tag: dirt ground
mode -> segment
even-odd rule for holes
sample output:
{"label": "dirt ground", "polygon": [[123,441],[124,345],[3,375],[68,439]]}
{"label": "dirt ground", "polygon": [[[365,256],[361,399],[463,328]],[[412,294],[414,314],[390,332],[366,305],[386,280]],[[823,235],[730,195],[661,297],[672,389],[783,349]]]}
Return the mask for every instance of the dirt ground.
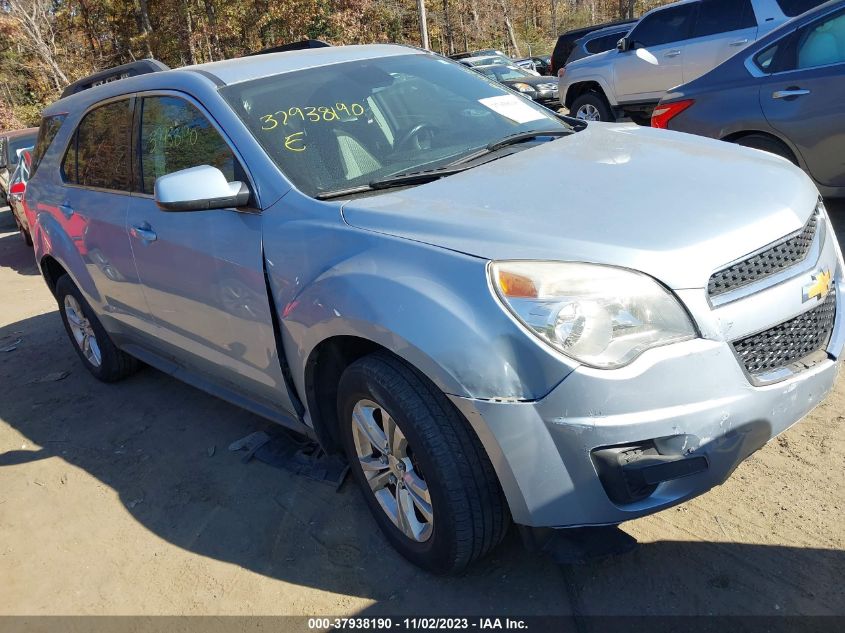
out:
{"label": "dirt ground", "polygon": [[[728,483],[684,505],[622,526],[642,544],[634,553],[586,565],[563,567],[524,551],[515,532],[495,553],[460,578],[436,578],[413,568],[391,550],[368,515],[358,491],[349,482],[339,491],[256,462],[242,463],[240,454],[228,452],[229,443],[269,423],[149,368],[115,386],[98,383],[84,370],[67,340],[53,300],[37,271],[31,252],[14,232],[8,209],[0,217],[0,337],[0,357],[0,614],[476,614],[518,615],[661,614],[845,614],[845,381],[818,410],[741,465]],[[845,203],[833,211],[845,225]]]}

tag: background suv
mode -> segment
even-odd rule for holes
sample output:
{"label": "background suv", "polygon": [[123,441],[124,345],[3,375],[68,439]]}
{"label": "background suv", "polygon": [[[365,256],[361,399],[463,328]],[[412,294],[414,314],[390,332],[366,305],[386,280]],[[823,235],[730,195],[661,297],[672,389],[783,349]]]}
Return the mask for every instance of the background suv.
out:
{"label": "background suv", "polygon": [[648,124],[654,106],[669,89],[697,78],[711,70],[743,48],[794,15],[821,4],[822,0],[684,0],[651,11],[643,16],[626,37],[621,40],[618,48],[569,63],[560,78],[560,98],[573,116],[586,120],[614,121],[623,116],[629,116],[638,123]]}

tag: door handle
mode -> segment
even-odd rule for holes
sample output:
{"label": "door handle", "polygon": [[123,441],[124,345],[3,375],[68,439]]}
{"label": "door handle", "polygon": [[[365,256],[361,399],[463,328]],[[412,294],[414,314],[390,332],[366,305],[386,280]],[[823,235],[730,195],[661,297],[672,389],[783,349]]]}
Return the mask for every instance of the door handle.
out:
{"label": "door handle", "polygon": [[67,204],[59,204],[59,209],[62,214],[66,219],[70,219],[74,212],[73,208]]}
{"label": "door handle", "polygon": [[676,57],[680,55],[681,55],[681,50],[675,49],[676,50],[672,50],[665,53],[664,57],[670,58],[672,57]]}
{"label": "door handle", "polygon": [[147,242],[152,242],[157,240],[157,234],[152,229],[148,223],[145,223],[139,226],[133,226],[130,230],[130,234],[137,239]]}
{"label": "door handle", "polygon": [[810,94],[811,92],[810,90],[795,88],[788,88],[790,89],[775,91],[772,95],[772,99],[789,99]]}
{"label": "door handle", "polygon": [[738,47],[747,44],[749,40],[746,38],[747,39],[743,39],[735,41],[730,43],[730,46],[734,47]]}

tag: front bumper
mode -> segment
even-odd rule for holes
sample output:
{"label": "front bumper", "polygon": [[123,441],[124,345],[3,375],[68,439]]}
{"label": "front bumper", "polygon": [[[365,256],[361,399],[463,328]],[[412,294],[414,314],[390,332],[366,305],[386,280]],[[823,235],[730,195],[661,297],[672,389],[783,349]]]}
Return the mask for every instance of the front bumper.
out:
{"label": "front bumper", "polygon": [[[618,523],[661,510],[703,493],[726,480],[745,458],[810,412],[832,389],[840,363],[830,359],[784,382],[764,387],[752,387],[726,343],[700,339],[647,352],[649,362],[608,373],[580,367],[544,399],[534,402],[500,402],[451,397],[476,430],[495,466],[516,523],[537,527],[568,527]],[[702,472],[660,483],[649,497],[629,504],[614,504],[600,480],[591,453],[602,447],[632,444],[657,438],[677,438],[673,449],[679,457],[705,455],[709,467]]]}
{"label": "front bumper", "polygon": [[[544,398],[530,402],[484,400],[450,396],[475,429],[493,463],[516,522],[533,527],[569,527],[619,523],[667,508],[703,493],[726,480],[745,458],[809,413],[833,389],[845,343],[845,287],[842,262],[835,236],[825,224],[804,263],[712,303],[703,288],[675,291],[697,322],[702,338],[650,350],[628,366],[613,371],[578,367]],[[782,381],[755,386],[729,343],[787,321],[808,308],[801,292],[821,269],[834,271],[836,315],[829,343],[816,363]],[[648,484],[627,497],[611,484],[624,479],[623,491],[630,492],[628,467],[655,463],[658,467],[634,472]],[[608,474],[608,463],[619,471]]]}

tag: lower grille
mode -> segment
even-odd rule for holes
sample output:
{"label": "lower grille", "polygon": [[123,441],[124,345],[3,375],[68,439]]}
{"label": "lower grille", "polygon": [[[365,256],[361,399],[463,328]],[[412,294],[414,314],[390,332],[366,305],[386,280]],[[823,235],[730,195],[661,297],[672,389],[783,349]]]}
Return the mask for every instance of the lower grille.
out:
{"label": "lower grille", "polygon": [[836,295],[832,291],[820,305],[790,320],[764,331],[734,342],[733,348],[749,374],[755,378],[780,369],[787,368],[827,346],[832,334],[836,312]]}

